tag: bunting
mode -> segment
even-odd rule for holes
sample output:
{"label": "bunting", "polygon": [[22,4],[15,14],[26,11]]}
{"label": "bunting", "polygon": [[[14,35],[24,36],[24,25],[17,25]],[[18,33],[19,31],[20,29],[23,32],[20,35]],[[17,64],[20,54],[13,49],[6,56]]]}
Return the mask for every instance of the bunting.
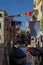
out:
{"label": "bunting", "polygon": [[32,16],[32,12],[27,12],[25,13],[16,15],[15,17],[26,16]]}
{"label": "bunting", "polygon": [[32,12],[27,12],[22,15],[24,16],[32,16]]}

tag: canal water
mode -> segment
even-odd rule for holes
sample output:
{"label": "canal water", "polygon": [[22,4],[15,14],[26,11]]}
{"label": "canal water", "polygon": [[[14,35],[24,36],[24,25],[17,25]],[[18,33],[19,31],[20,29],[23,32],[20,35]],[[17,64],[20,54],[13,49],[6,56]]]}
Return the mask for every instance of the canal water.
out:
{"label": "canal water", "polygon": [[[27,56],[27,54],[26,47],[22,47],[19,49],[22,49]],[[28,65],[32,65],[29,63],[30,62],[26,60],[25,64]]]}

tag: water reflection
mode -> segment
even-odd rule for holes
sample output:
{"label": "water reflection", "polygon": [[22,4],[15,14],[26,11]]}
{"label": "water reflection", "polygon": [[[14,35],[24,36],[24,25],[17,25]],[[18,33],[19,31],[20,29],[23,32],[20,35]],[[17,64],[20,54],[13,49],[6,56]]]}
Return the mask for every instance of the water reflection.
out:
{"label": "water reflection", "polygon": [[[26,47],[22,47],[19,49],[22,49],[27,56],[27,54]],[[26,60],[23,65],[32,65]]]}

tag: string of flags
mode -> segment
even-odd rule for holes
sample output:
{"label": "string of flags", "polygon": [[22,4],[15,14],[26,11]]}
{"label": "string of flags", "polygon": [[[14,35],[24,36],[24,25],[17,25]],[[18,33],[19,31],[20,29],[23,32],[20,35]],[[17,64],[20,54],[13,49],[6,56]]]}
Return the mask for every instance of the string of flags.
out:
{"label": "string of flags", "polygon": [[26,13],[15,15],[14,17],[26,16],[32,16],[32,12],[26,12]]}

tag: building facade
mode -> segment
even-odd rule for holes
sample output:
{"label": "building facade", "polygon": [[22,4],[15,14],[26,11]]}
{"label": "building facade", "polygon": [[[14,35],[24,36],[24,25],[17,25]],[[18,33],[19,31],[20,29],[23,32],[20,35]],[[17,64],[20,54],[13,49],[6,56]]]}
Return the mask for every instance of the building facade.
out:
{"label": "building facade", "polygon": [[[15,20],[14,22],[13,16],[11,16],[8,14],[7,13],[5,10],[0,10],[0,60],[1,58],[0,63],[2,65],[9,65],[10,64],[9,59],[9,54],[11,51],[13,46],[13,42],[14,44],[17,39],[16,38],[16,33],[18,30],[16,29],[16,23],[17,25],[17,26],[21,25],[20,24],[19,20],[18,22],[17,20],[17,24]],[[19,23],[19,24],[18,25],[18,23]],[[17,27],[17,28],[18,28],[18,27]]]}
{"label": "building facade", "polygon": [[37,18],[37,20],[41,20],[42,18],[42,0],[34,0],[33,3],[33,12]]}
{"label": "building facade", "polygon": [[6,16],[8,16],[6,12],[7,11],[1,10],[0,11],[0,44],[3,44],[6,40],[7,39],[8,41],[8,33],[7,35],[8,31],[6,29],[8,25],[9,22]]}
{"label": "building facade", "polygon": [[[42,26],[43,21],[42,23],[43,15],[43,7],[42,9],[43,5],[42,2],[43,0],[33,0],[33,13],[37,19],[35,20],[40,21],[40,30],[39,32],[41,35],[40,31],[42,30],[43,24]],[[36,40],[37,38],[37,42],[39,42],[41,43],[39,43],[41,47],[42,47],[42,43],[40,39],[40,37],[38,41],[37,37],[38,38],[37,36]],[[37,43],[37,44],[38,44],[38,43]]]}
{"label": "building facade", "polygon": [[1,10],[0,11],[0,44],[3,44],[7,42],[14,41],[15,39],[16,30],[15,23],[12,16],[10,16],[5,12],[7,11]]}

